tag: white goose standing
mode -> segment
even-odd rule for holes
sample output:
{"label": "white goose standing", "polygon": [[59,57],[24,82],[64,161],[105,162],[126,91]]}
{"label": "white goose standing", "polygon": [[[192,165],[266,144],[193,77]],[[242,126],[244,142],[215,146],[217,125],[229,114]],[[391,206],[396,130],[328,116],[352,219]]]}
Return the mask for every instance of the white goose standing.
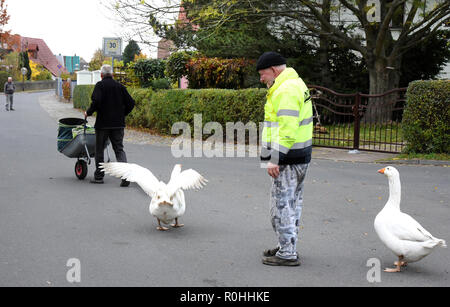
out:
{"label": "white goose standing", "polygon": [[401,272],[401,266],[405,266],[409,262],[415,262],[420,260],[432,252],[436,246],[446,247],[445,241],[434,237],[409,215],[400,211],[401,191],[400,175],[397,169],[391,166],[389,166],[377,171],[387,176],[389,181],[389,198],[386,204],[376,217],[374,223],[375,230],[380,239],[392,252],[398,256],[398,261],[395,262],[396,267],[385,269],[386,272]]}
{"label": "white goose standing", "polygon": [[185,199],[183,190],[196,189],[202,188],[208,181],[197,172],[191,169],[181,172],[181,164],[176,164],[172,172],[171,178],[168,184],[158,180],[150,170],[135,164],[115,162],[113,163],[101,163],[101,167],[105,173],[132,182],[136,182],[152,199],[149,208],[150,213],[158,219],[158,230],[163,231],[169,230],[160,223],[168,224],[174,220],[176,222],[170,226],[177,228],[185,225],[179,224],[178,220],[185,212]]}

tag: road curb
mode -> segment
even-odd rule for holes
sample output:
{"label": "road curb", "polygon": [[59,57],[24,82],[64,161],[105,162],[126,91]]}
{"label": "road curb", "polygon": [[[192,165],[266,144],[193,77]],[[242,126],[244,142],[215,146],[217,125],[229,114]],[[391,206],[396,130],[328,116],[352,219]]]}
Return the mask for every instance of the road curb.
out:
{"label": "road curb", "polygon": [[411,160],[395,160],[381,161],[377,161],[377,163],[394,164],[417,165],[432,166],[441,166],[446,167],[450,166],[450,161],[434,160],[425,160],[413,159]]}

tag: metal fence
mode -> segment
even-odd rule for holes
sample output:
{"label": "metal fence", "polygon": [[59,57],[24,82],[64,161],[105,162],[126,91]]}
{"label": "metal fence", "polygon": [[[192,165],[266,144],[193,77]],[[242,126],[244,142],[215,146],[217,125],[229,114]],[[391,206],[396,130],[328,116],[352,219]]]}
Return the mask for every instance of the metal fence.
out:
{"label": "metal fence", "polygon": [[341,94],[320,86],[309,86],[313,100],[314,126],[313,145],[318,146],[384,152],[398,153],[402,151],[405,145],[402,134],[401,123],[405,103],[406,88],[395,89],[379,95],[373,95],[357,93],[351,94]]}

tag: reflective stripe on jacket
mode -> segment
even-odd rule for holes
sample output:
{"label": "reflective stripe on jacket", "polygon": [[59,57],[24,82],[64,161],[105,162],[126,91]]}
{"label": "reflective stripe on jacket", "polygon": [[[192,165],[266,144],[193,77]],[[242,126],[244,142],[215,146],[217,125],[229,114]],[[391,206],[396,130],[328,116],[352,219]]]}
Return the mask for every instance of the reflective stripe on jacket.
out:
{"label": "reflective stripe on jacket", "polygon": [[265,107],[265,119],[262,137],[262,143],[261,160],[269,160],[273,163],[280,165],[287,164],[298,164],[309,163],[311,159],[313,130],[313,119],[312,104],[309,90],[295,70],[291,68],[287,68],[277,77],[273,86],[268,90],[267,101]]}

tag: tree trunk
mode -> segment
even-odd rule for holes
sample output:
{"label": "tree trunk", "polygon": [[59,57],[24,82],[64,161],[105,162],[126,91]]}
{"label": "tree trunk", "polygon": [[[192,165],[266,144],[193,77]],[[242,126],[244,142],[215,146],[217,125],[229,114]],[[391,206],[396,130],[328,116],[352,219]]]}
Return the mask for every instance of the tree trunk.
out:
{"label": "tree trunk", "polygon": [[[396,61],[396,63],[389,63],[383,59],[377,59],[373,65],[369,65],[368,70],[369,70],[370,86],[370,95],[382,95],[390,90],[398,87],[400,77],[399,73],[400,61]],[[392,115],[398,93],[394,91],[394,93],[378,97],[369,97],[367,101],[367,107],[362,120],[366,123],[387,123],[392,121]]]}
{"label": "tree trunk", "polygon": [[[330,43],[329,38],[325,35],[321,34],[320,37],[319,58],[319,62],[321,66],[321,71],[320,75],[321,77],[321,82],[324,87],[330,87],[331,85],[330,71],[329,54],[329,49]],[[330,23],[330,18],[331,0],[324,0],[322,6],[322,13],[325,19]],[[322,33],[326,33],[328,31],[322,27]]]}

